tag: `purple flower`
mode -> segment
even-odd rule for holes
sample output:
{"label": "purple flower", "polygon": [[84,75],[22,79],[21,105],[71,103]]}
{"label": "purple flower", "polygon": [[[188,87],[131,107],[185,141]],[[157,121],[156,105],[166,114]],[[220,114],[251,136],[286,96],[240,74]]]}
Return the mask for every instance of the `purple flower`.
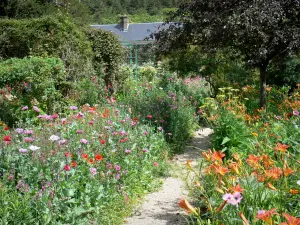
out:
{"label": "purple flower", "polygon": [[88,144],[88,140],[84,139],[82,139],[79,141],[83,144]]}
{"label": "purple flower", "polygon": [[118,132],[114,131],[113,133],[112,131],[112,135],[114,135],[114,136],[118,135]]}
{"label": "purple flower", "polygon": [[20,148],[19,151],[21,153],[27,153],[28,151],[28,150],[24,148]]}
{"label": "purple flower", "polygon": [[24,111],[28,110],[28,106],[24,106],[20,109],[23,111]]}
{"label": "purple flower", "polygon": [[298,116],[300,115],[300,112],[298,110],[294,110],[293,113],[293,115]]}
{"label": "purple flower", "polygon": [[265,210],[258,210],[257,214],[260,215],[265,213]]}
{"label": "purple flower", "polygon": [[39,113],[40,111],[40,110],[37,106],[33,106],[33,109],[34,111]]}
{"label": "purple flower", "polygon": [[88,124],[93,125],[94,123],[94,121],[89,121]]}
{"label": "purple flower", "polygon": [[121,167],[119,165],[115,165],[114,167],[116,171],[120,171]]}
{"label": "purple flower", "polygon": [[148,150],[144,148],[142,151],[142,152],[147,153],[148,151]]}
{"label": "purple flower", "polygon": [[116,175],[116,179],[119,180],[121,175],[119,173],[117,174]]}
{"label": "purple flower", "polygon": [[91,171],[92,175],[96,175],[97,173],[97,169],[92,167],[91,169],[90,167],[90,173]]}
{"label": "purple flower", "polygon": [[67,143],[67,140],[66,139],[62,139],[58,141],[59,146],[60,145],[63,145]]}
{"label": "purple flower", "polygon": [[70,110],[77,110],[79,108],[75,106],[70,106]]}
{"label": "purple flower", "polygon": [[22,134],[24,131],[25,130],[21,128],[17,128],[15,131],[19,134]]}

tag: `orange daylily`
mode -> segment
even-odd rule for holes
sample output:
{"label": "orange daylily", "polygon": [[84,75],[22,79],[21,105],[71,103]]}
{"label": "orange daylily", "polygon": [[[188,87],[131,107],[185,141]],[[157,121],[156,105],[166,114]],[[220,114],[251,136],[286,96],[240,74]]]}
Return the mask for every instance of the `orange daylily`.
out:
{"label": "orange daylily", "polygon": [[286,218],[287,222],[282,223],[279,225],[300,225],[300,218],[297,218],[290,215],[286,213],[281,214]]}
{"label": "orange daylily", "polygon": [[239,185],[241,184],[237,184],[236,186],[230,188],[230,189],[233,193],[236,192],[242,193],[245,189],[244,189]]}
{"label": "orange daylily", "polygon": [[202,152],[202,156],[208,161],[212,160],[211,159],[212,153],[210,149],[206,152]]}
{"label": "orange daylily", "polygon": [[278,213],[277,213],[275,208],[273,208],[273,209],[265,211],[263,210],[262,212],[258,212],[258,215],[257,213],[256,218],[262,220],[266,222],[266,223],[271,225],[272,223],[272,215],[278,215]]}
{"label": "orange daylily", "polygon": [[186,212],[190,214],[190,213],[194,213],[196,212],[196,208],[195,208],[191,205],[190,204],[186,199],[183,199],[178,203],[179,207],[183,208]]}
{"label": "orange daylily", "polygon": [[215,172],[223,176],[230,171],[229,170],[229,169],[225,167],[217,165],[214,165],[213,168],[214,168]]}
{"label": "orange daylily", "polygon": [[212,155],[213,156],[211,156],[214,161],[218,161],[222,163],[222,158],[226,157],[225,156],[225,154],[220,151],[214,151]]}
{"label": "orange daylily", "polygon": [[242,160],[241,159],[237,153],[235,153],[234,152],[233,157],[240,165],[242,164]]}
{"label": "orange daylily", "polygon": [[239,168],[240,168],[239,164],[235,162],[231,162],[228,166],[231,170],[233,172],[237,174],[239,174],[240,173]]}
{"label": "orange daylily", "polygon": [[274,161],[271,159],[270,158],[268,155],[264,154],[262,156],[262,160],[266,169],[268,169],[270,166],[274,164]]}
{"label": "orange daylily", "polygon": [[283,173],[281,169],[277,167],[273,167],[270,169],[265,171],[266,176],[275,180],[279,179],[279,178]]}
{"label": "orange daylily", "polygon": [[266,187],[272,190],[276,191],[277,190],[269,181],[266,185]]}
{"label": "orange daylily", "polygon": [[274,150],[284,153],[286,150],[287,149],[291,146],[280,143],[277,143],[276,148],[275,146]]}
{"label": "orange daylily", "polygon": [[291,189],[290,188],[289,193],[294,195],[296,194],[299,194],[300,192],[299,190],[295,189]]}
{"label": "orange daylily", "polygon": [[259,166],[259,162],[261,158],[260,156],[256,156],[251,154],[251,156],[250,154],[246,160],[249,166],[254,168],[258,168]]}
{"label": "orange daylily", "polygon": [[187,160],[186,165],[189,169],[193,169],[192,168],[191,164],[192,160]]}

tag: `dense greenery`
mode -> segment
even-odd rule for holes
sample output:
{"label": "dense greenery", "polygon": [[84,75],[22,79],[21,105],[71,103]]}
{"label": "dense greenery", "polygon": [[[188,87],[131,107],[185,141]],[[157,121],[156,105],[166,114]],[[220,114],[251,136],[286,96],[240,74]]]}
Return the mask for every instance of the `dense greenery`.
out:
{"label": "dense greenery", "polygon": [[39,104],[42,109],[50,113],[61,107],[62,98],[63,96],[59,89],[61,84],[66,80],[66,76],[64,72],[64,66],[62,61],[57,58],[49,58],[31,57],[22,59],[13,58],[0,62],[0,89],[1,93],[0,98],[0,120],[5,122],[10,125],[13,125],[15,121],[22,118],[20,114],[21,107],[25,105],[30,105]]}
{"label": "dense greenery", "polygon": [[202,51],[207,52],[215,52],[219,50],[229,49],[233,56],[240,58],[245,62],[260,70],[260,106],[266,108],[266,71],[269,64],[275,57],[284,56],[298,51],[300,44],[300,16],[299,18],[300,5],[299,1],[292,0],[276,1],[267,0],[251,1],[233,1],[229,0],[225,1],[213,0],[194,0],[182,5],[178,10],[169,17],[167,21],[179,21],[182,27],[172,23],[169,29],[155,34],[162,52],[169,52],[175,49],[188,47],[192,45],[200,46]]}
{"label": "dense greenery", "polygon": [[66,71],[68,76],[68,79],[73,81],[82,77],[87,76],[93,72],[91,63],[92,55],[91,45],[83,31],[68,19],[61,15],[61,16],[52,17],[48,16],[35,19],[14,20],[4,19],[0,20],[0,57],[6,59],[12,57],[22,58],[30,55],[34,56],[53,57],[61,58],[64,62]]}
{"label": "dense greenery", "polygon": [[58,12],[62,12],[71,16],[78,24],[87,23],[115,23],[119,22],[118,14],[126,14],[130,15],[131,21],[136,23],[139,22],[156,22],[163,21],[167,14],[185,0],[163,0],[165,1],[153,0],[148,1],[140,0],[135,1],[133,0],[116,0],[112,1],[108,0],[101,1],[93,0],[85,0],[81,1],[73,0],[61,0],[57,1],[51,0],[5,0],[0,2],[0,17],[19,18],[32,18],[39,17],[43,15],[50,15]]}
{"label": "dense greenery", "polygon": [[122,80],[122,75],[123,74],[119,73],[120,67],[124,60],[124,51],[122,46],[117,36],[108,31],[103,30],[99,29],[86,29],[86,33],[89,39],[92,44],[93,56],[93,64],[96,75],[103,78],[105,82],[106,86],[117,86],[118,81]]}

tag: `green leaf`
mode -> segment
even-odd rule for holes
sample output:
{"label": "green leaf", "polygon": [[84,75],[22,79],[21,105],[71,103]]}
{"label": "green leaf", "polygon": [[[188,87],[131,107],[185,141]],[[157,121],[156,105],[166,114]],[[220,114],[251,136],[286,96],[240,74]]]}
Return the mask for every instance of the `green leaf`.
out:
{"label": "green leaf", "polygon": [[221,145],[223,145],[230,141],[231,139],[227,137],[225,137],[222,142]]}

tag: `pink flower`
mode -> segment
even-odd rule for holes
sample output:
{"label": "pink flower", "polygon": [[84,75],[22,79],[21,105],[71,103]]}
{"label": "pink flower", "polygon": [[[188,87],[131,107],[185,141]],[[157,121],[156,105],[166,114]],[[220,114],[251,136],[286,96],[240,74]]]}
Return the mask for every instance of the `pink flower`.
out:
{"label": "pink flower", "polygon": [[29,135],[29,134],[33,134],[35,132],[32,130],[26,130],[28,129],[24,130],[24,134]]}
{"label": "pink flower", "polygon": [[158,162],[154,162],[153,164],[156,168],[157,166],[158,168],[159,164]]}
{"label": "pink flower", "polygon": [[145,153],[149,151],[148,150],[144,148],[144,149],[141,151]]}
{"label": "pink flower", "polygon": [[56,113],[51,116],[53,119],[56,119],[60,116]]}
{"label": "pink flower", "polygon": [[89,121],[88,124],[93,125],[94,123],[94,121]]}
{"label": "pink flower", "polygon": [[84,139],[82,139],[79,141],[83,144],[88,144],[88,140]]}
{"label": "pink flower", "polygon": [[65,171],[70,171],[71,167],[69,165],[65,165],[64,168]]}
{"label": "pink flower", "polygon": [[82,134],[83,132],[83,130],[78,130],[77,129],[76,134]]}
{"label": "pink flower", "polygon": [[37,106],[33,106],[33,109],[34,111],[39,113],[40,111],[40,110]]}
{"label": "pink flower", "polygon": [[70,155],[70,152],[66,152],[64,153],[65,157],[70,157],[71,153]]}
{"label": "pink flower", "polygon": [[24,106],[20,109],[23,111],[24,111],[28,110],[28,106]]}
{"label": "pink flower", "polygon": [[96,175],[97,173],[97,169],[95,168],[90,168],[90,173],[91,171],[92,175]]}
{"label": "pink flower", "polygon": [[120,134],[123,136],[127,136],[127,135],[126,131],[122,130],[121,132],[120,130]]}
{"label": "pink flower", "polygon": [[125,152],[126,154],[130,154],[131,152],[131,150],[130,149],[126,149]]}
{"label": "pink flower", "polygon": [[158,128],[159,131],[162,131],[163,129],[160,125]]}
{"label": "pink flower", "polygon": [[300,112],[298,110],[294,110],[293,113],[293,115],[298,116],[300,115]]}
{"label": "pink flower", "polygon": [[26,143],[29,143],[34,141],[34,138],[29,137],[25,137],[24,140]]}
{"label": "pink flower", "polygon": [[224,195],[222,196],[224,197],[222,197],[225,202],[226,200],[229,204],[234,205],[238,205],[241,201],[243,197],[242,196],[240,192],[236,192],[233,194],[228,193]]}
{"label": "pink flower", "polygon": [[114,167],[116,171],[118,171],[122,168],[118,165],[115,165]]}
{"label": "pink flower", "polygon": [[70,106],[70,110],[77,110],[79,108],[75,106]]}

